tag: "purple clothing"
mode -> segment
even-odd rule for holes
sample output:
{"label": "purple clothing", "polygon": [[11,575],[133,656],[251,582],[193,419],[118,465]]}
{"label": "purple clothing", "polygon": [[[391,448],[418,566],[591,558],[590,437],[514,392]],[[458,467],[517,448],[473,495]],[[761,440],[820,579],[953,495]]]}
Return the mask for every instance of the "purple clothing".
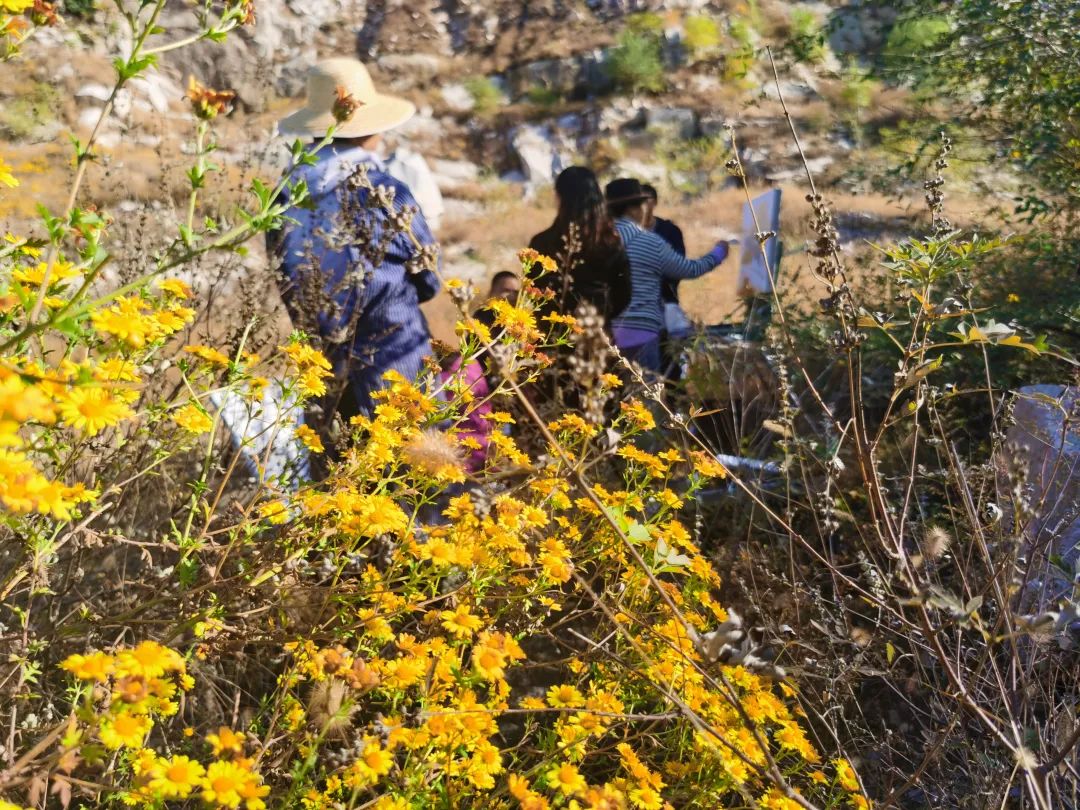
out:
{"label": "purple clothing", "polygon": [[[449,368],[440,373],[439,381],[444,387],[449,383],[458,383],[469,390],[475,398],[464,417],[455,427],[455,431],[460,439],[471,438],[481,446],[470,451],[465,468],[472,474],[485,467],[493,424],[488,417],[493,411],[493,405],[488,399],[492,393],[480,362],[474,360],[462,368],[462,359],[458,354]],[[443,398],[449,401],[452,397],[452,393],[443,388]]]}
{"label": "purple clothing", "polygon": [[627,359],[638,364],[647,370],[659,372],[662,368],[662,359],[659,334],[653,331],[628,327],[614,326],[613,331],[613,339],[615,344]]}
{"label": "purple clothing", "polygon": [[615,326],[612,333],[614,342],[621,350],[635,348],[643,345],[657,338],[657,332],[650,330],[629,327]]}

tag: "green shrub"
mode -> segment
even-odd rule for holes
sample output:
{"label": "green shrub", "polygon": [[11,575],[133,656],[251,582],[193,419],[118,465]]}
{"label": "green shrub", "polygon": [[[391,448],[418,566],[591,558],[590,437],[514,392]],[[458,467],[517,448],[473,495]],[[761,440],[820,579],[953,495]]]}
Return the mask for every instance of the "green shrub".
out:
{"label": "green shrub", "polygon": [[725,56],[724,81],[736,81],[745,79],[754,62],[753,33],[754,28],[752,20],[748,18],[734,18],[729,24],[728,37],[731,42],[731,48]]}
{"label": "green shrub", "polygon": [[729,176],[729,171],[725,164],[732,155],[729,140],[721,135],[685,141],[680,141],[668,144],[659,150],[672,180],[673,187],[678,191],[693,195],[698,195],[721,188]]}
{"label": "green shrub", "polygon": [[501,105],[503,98],[502,94],[497,86],[490,78],[481,76],[468,78],[463,84],[474,100],[476,113],[480,115],[487,115],[492,113]]}
{"label": "green shrub", "polygon": [[551,107],[559,103],[563,98],[557,89],[544,85],[536,85],[528,89],[525,94],[528,101],[535,105],[546,107]]}
{"label": "green shrub", "polygon": [[793,9],[790,16],[790,31],[788,48],[798,62],[820,63],[824,57],[825,53],[824,35],[814,13],[805,9]]}
{"label": "green shrub", "polygon": [[645,12],[633,15],[627,19],[626,30],[641,36],[658,38],[662,37],[665,27],[664,19],[658,14],[651,12]]}
{"label": "green shrub", "polygon": [[721,45],[722,37],[719,25],[714,18],[704,15],[695,15],[687,18],[684,24],[684,43],[692,60],[709,54],[717,49]]}
{"label": "green shrub", "polygon": [[893,27],[888,36],[883,53],[885,64],[890,67],[902,67],[913,58],[922,57],[939,45],[951,27],[949,22],[941,16],[924,16],[900,21]]}
{"label": "green shrub", "polygon": [[69,16],[84,17],[90,17],[97,8],[96,0],[64,0],[63,4],[64,14]]}
{"label": "green shrub", "polygon": [[864,112],[870,105],[875,95],[880,88],[880,83],[872,78],[870,73],[850,62],[845,68],[841,78],[841,87],[835,99],[839,113],[857,137],[861,134],[859,130]]}
{"label": "green shrub", "polygon": [[615,85],[622,90],[632,92],[648,91],[655,92],[662,90],[666,85],[659,38],[637,33],[629,28],[620,34],[617,44],[610,52],[607,63],[607,69]]}

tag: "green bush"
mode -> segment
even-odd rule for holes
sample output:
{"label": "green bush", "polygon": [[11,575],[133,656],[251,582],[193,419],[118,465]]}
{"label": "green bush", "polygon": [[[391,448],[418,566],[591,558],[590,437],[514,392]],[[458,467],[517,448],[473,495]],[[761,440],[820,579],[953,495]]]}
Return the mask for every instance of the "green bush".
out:
{"label": "green bush", "polygon": [[694,15],[687,18],[684,24],[684,42],[691,59],[696,59],[714,52],[721,45],[722,37],[719,25],[714,18],[704,15]]}
{"label": "green bush", "polygon": [[871,77],[871,73],[850,62],[845,68],[841,78],[841,87],[835,99],[839,114],[857,137],[861,135],[860,128],[864,111],[870,106],[876,93],[880,88],[880,83]]}
{"label": "green bush", "polygon": [[665,27],[664,19],[658,14],[651,12],[645,12],[633,15],[627,19],[626,30],[641,36],[658,38],[662,37]]}
{"label": "green bush", "polygon": [[629,28],[619,35],[618,41],[608,57],[607,68],[614,83],[621,90],[632,92],[648,91],[657,92],[665,88],[666,83],[659,39],[651,36],[639,34]]}
{"label": "green bush", "polygon": [[56,89],[48,84],[40,82],[34,84],[29,93],[6,101],[0,109],[0,131],[15,140],[25,140],[33,137],[56,118],[59,95]]}
{"label": "green bush", "polygon": [[63,7],[65,15],[80,17],[90,17],[97,8],[96,0],[64,0]]}
{"label": "green bush", "polygon": [[825,55],[824,35],[814,13],[805,9],[793,9],[790,16],[790,32],[788,48],[798,62],[820,63]]}
{"label": "green bush", "polygon": [[951,28],[950,23],[942,16],[923,16],[917,18],[902,20],[893,27],[888,36],[883,53],[885,64],[890,67],[903,67],[913,58],[923,57],[939,45]]}
{"label": "green bush", "polygon": [[476,113],[480,115],[487,115],[492,113],[501,105],[503,98],[502,94],[497,86],[490,78],[481,76],[468,78],[463,84],[474,100]]}
{"label": "green bush", "polygon": [[731,42],[731,47],[725,57],[724,80],[729,81],[737,81],[745,78],[753,64],[754,59],[753,36],[754,27],[752,18],[734,18],[729,24],[728,37]]}
{"label": "green bush", "polygon": [[693,195],[698,195],[718,189],[723,186],[730,174],[725,165],[732,155],[729,139],[721,135],[685,141],[669,143],[659,150],[669,173],[674,188],[678,191]]}
{"label": "green bush", "polygon": [[525,94],[528,101],[533,104],[544,107],[551,107],[559,103],[563,98],[557,89],[543,85],[536,85],[528,89]]}

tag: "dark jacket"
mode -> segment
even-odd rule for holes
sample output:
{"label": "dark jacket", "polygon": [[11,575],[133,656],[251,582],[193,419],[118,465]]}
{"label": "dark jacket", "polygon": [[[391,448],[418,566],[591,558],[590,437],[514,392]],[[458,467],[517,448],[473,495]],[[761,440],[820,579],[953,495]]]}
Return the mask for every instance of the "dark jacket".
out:
{"label": "dark jacket", "polygon": [[[680,228],[671,221],[655,216],[653,231],[668,243],[675,252],[681,256],[685,256],[686,252],[683,234]],[[661,286],[661,298],[662,302],[678,303],[678,280],[664,279]]]}
{"label": "dark jacket", "polygon": [[531,238],[529,247],[544,255],[555,259],[560,268],[559,272],[546,275],[533,282],[541,289],[552,290],[555,294],[554,309],[558,312],[572,315],[580,302],[592,303],[608,323],[625,309],[631,299],[630,265],[621,243],[617,241],[610,246],[596,247],[582,254],[569,257],[571,266],[567,277],[567,251],[562,233],[553,226]]}

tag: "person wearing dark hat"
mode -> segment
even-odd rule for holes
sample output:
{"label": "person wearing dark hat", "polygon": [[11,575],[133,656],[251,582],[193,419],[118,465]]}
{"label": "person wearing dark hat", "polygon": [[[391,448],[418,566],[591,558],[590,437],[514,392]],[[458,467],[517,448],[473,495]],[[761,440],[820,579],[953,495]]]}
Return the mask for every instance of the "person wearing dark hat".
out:
{"label": "person wearing dark hat", "polygon": [[[655,233],[666,241],[676,253],[682,256],[686,255],[685,241],[682,230],[672,221],[655,215],[655,210],[658,204],[658,192],[654,186],[643,183],[642,188],[649,197],[646,201],[646,219],[644,225],[646,229]],[[665,329],[671,336],[679,336],[687,334],[693,328],[679,304],[678,290],[679,280],[664,279],[661,286],[661,299],[665,322]]]}
{"label": "person wearing dark hat", "polygon": [[608,183],[605,190],[608,207],[630,262],[631,280],[631,301],[613,324],[613,339],[623,355],[649,370],[658,372],[662,370],[661,343],[660,338],[664,323],[660,286],[666,280],[674,281],[697,278],[709,272],[726,259],[729,249],[727,242],[720,242],[707,254],[697,259],[689,259],[676,253],[662,237],[645,228],[649,195],[637,179],[621,178]]}

